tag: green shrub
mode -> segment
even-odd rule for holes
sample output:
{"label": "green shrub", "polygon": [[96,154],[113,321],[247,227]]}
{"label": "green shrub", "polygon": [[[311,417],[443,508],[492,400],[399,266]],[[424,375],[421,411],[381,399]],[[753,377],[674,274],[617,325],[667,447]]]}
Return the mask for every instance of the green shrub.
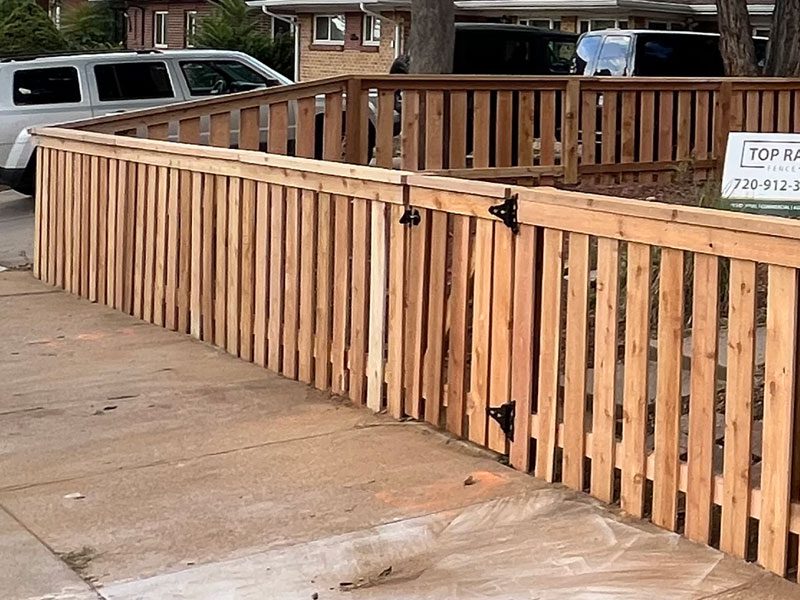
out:
{"label": "green shrub", "polygon": [[113,3],[108,0],[83,3],[67,11],[62,17],[61,28],[65,41],[70,49],[77,50],[108,49],[121,47],[120,33],[117,22],[117,11]]}
{"label": "green shrub", "polygon": [[0,5],[0,54],[5,55],[35,54],[46,52],[56,52],[65,50],[67,46],[63,37],[45,11],[32,0],[1,0]]}
{"label": "green shrub", "polygon": [[244,0],[214,0],[215,8],[211,14],[199,20],[194,46],[199,47],[239,51],[251,56],[280,72],[291,77],[293,68],[293,43],[291,35],[278,35],[273,41],[267,33],[261,29],[261,12],[246,5]]}

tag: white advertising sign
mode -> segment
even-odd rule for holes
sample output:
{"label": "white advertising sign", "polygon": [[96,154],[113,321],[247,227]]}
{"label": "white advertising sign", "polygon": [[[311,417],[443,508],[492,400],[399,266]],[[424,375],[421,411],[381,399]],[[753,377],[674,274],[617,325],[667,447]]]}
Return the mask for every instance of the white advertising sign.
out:
{"label": "white advertising sign", "polygon": [[735,132],[729,135],[724,165],[721,193],[731,209],[772,214],[800,216],[800,134],[778,134]]}

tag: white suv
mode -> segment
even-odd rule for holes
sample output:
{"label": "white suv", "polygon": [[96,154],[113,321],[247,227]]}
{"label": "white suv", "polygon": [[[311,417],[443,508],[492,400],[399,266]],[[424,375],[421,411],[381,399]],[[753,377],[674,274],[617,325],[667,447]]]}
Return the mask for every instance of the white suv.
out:
{"label": "white suv", "polygon": [[289,79],[251,57],[240,52],[213,50],[151,50],[30,57],[0,58],[0,183],[24,193],[31,193],[35,179],[35,161],[28,128],[55,124],[206,97],[292,83]]}

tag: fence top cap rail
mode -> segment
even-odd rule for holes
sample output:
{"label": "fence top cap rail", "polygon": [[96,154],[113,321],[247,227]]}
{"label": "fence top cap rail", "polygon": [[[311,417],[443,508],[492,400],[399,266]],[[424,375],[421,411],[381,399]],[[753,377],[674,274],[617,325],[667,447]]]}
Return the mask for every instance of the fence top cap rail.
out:
{"label": "fence top cap rail", "polygon": [[470,74],[397,74],[375,73],[376,74],[352,75],[346,77],[349,79],[358,79],[363,81],[378,82],[461,81],[499,82],[562,81],[578,80],[585,83],[638,84],[680,84],[711,83],[718,84],[728,82],[735,84],[753,84],[772,83],[800,85],[800,81],[796,78],[766,77],[594,77],[579,75],[492,75]]}
{"label": "fence top cap rail", "polygon": [[124,122],[162,115],[171,117],[179,120],[182,112],[187,112],[197,108],[204,109],[207,114],[214,113],[214,107],[218,107],[224,111],[227,104],[236,103],[249,99],[268,99],[272,96],[284,95],[288,93],[298,92],[298,98],[305,97],[309,94],[313,95],[316,89],[324,90],[334,84],[344,85],[350,78],[346,76],[335,76],[311,81],[254,90],[175,103],[157,107],[129,111],[122,113],[69,122],[59,126],[74,129],[83,129],[118,122]]}
{"label": "fence top cap rail", "polygon": [[[409,174],[406,181],[410,185],[435,190],[459,193],[484,198],[488,201],[501,202],[506,193],[518,194],[519,202],[571,207],[614,214],[621,217],[638,217],[664,223],[689,224],[737,232],[757,233],[793,239],[800,239],[800,222],[783,218],[656,202],[585,193],[548,187],[537,187],[533,188],[474,180],[468,180],[425,174]],[[565,222],[565,230],[570,229]]]}
{"label": "fence top cap rail", "polygon": [[456,192],[468,194],[475,196],[484,196],[488,199],[496,199],[501,198],[504,194],[504,190],[512,186],[492,182],[451,177],[446,177],[439,174],[409,173],[406,178],[408,185],[438,190]]}
{"label": "fence top cap rail", "polygon": [[270,154],[261,151],[219,148],[167,141],[142,139],[95,132],[54,127],[33,128],[31,133],[35,140],[45,140],[49,139],[150,152],[179,156],[197,156],[201,154],[203,158],[304,172],[308,173],[381,183],[400,185],[404,184],[408,173],[402,171],[337,162]]}
{"label": "fence top cap rail", "polygon": [[696,225],[735,232],[756,233],[792,239],[800,239],[800,222],[785,218],[736,212],[724,210],[672,204],[664,202],[629,199],[571,191],[565,194],[565,190],[548,187],[531,188],[513,187],[513,191],[518,194],[521,201],[553,205],[565,205],[588,208],[621,216],[641,217],[663,222],[666,226],[670,223]]}

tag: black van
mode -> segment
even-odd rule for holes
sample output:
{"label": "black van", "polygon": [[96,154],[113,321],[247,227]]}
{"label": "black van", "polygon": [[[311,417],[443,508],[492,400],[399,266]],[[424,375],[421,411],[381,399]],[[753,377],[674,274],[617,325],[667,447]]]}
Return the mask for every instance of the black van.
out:
{"label": "black van", "polygon": [[[669,77],[721,77],[725,76],[723,59],[719,50],[719,34],[680,31],[626,30],[610,29],[583,34],[579,39],[572,73],[590,76],[615,76],[619,77],[640,76]],[[754,37],[757,61],[760,65],[764,64],[768,39]]]}
{"label": "black van", "polygon": [[458,74],[537,75],[569,75],[578,36],[573,33],[516,25],[478,23],[480,24],[456,24],[453,73]]}
{"label": "black van", "polygon": [[[489,23],[457,23],[455,27],[455,39],[453,73],[464,75],[569,75],[578,38],[577,34],[525,26]],[[390,72],[400,74],[408,73],[408,57],[404,56],[395,60]]]}

